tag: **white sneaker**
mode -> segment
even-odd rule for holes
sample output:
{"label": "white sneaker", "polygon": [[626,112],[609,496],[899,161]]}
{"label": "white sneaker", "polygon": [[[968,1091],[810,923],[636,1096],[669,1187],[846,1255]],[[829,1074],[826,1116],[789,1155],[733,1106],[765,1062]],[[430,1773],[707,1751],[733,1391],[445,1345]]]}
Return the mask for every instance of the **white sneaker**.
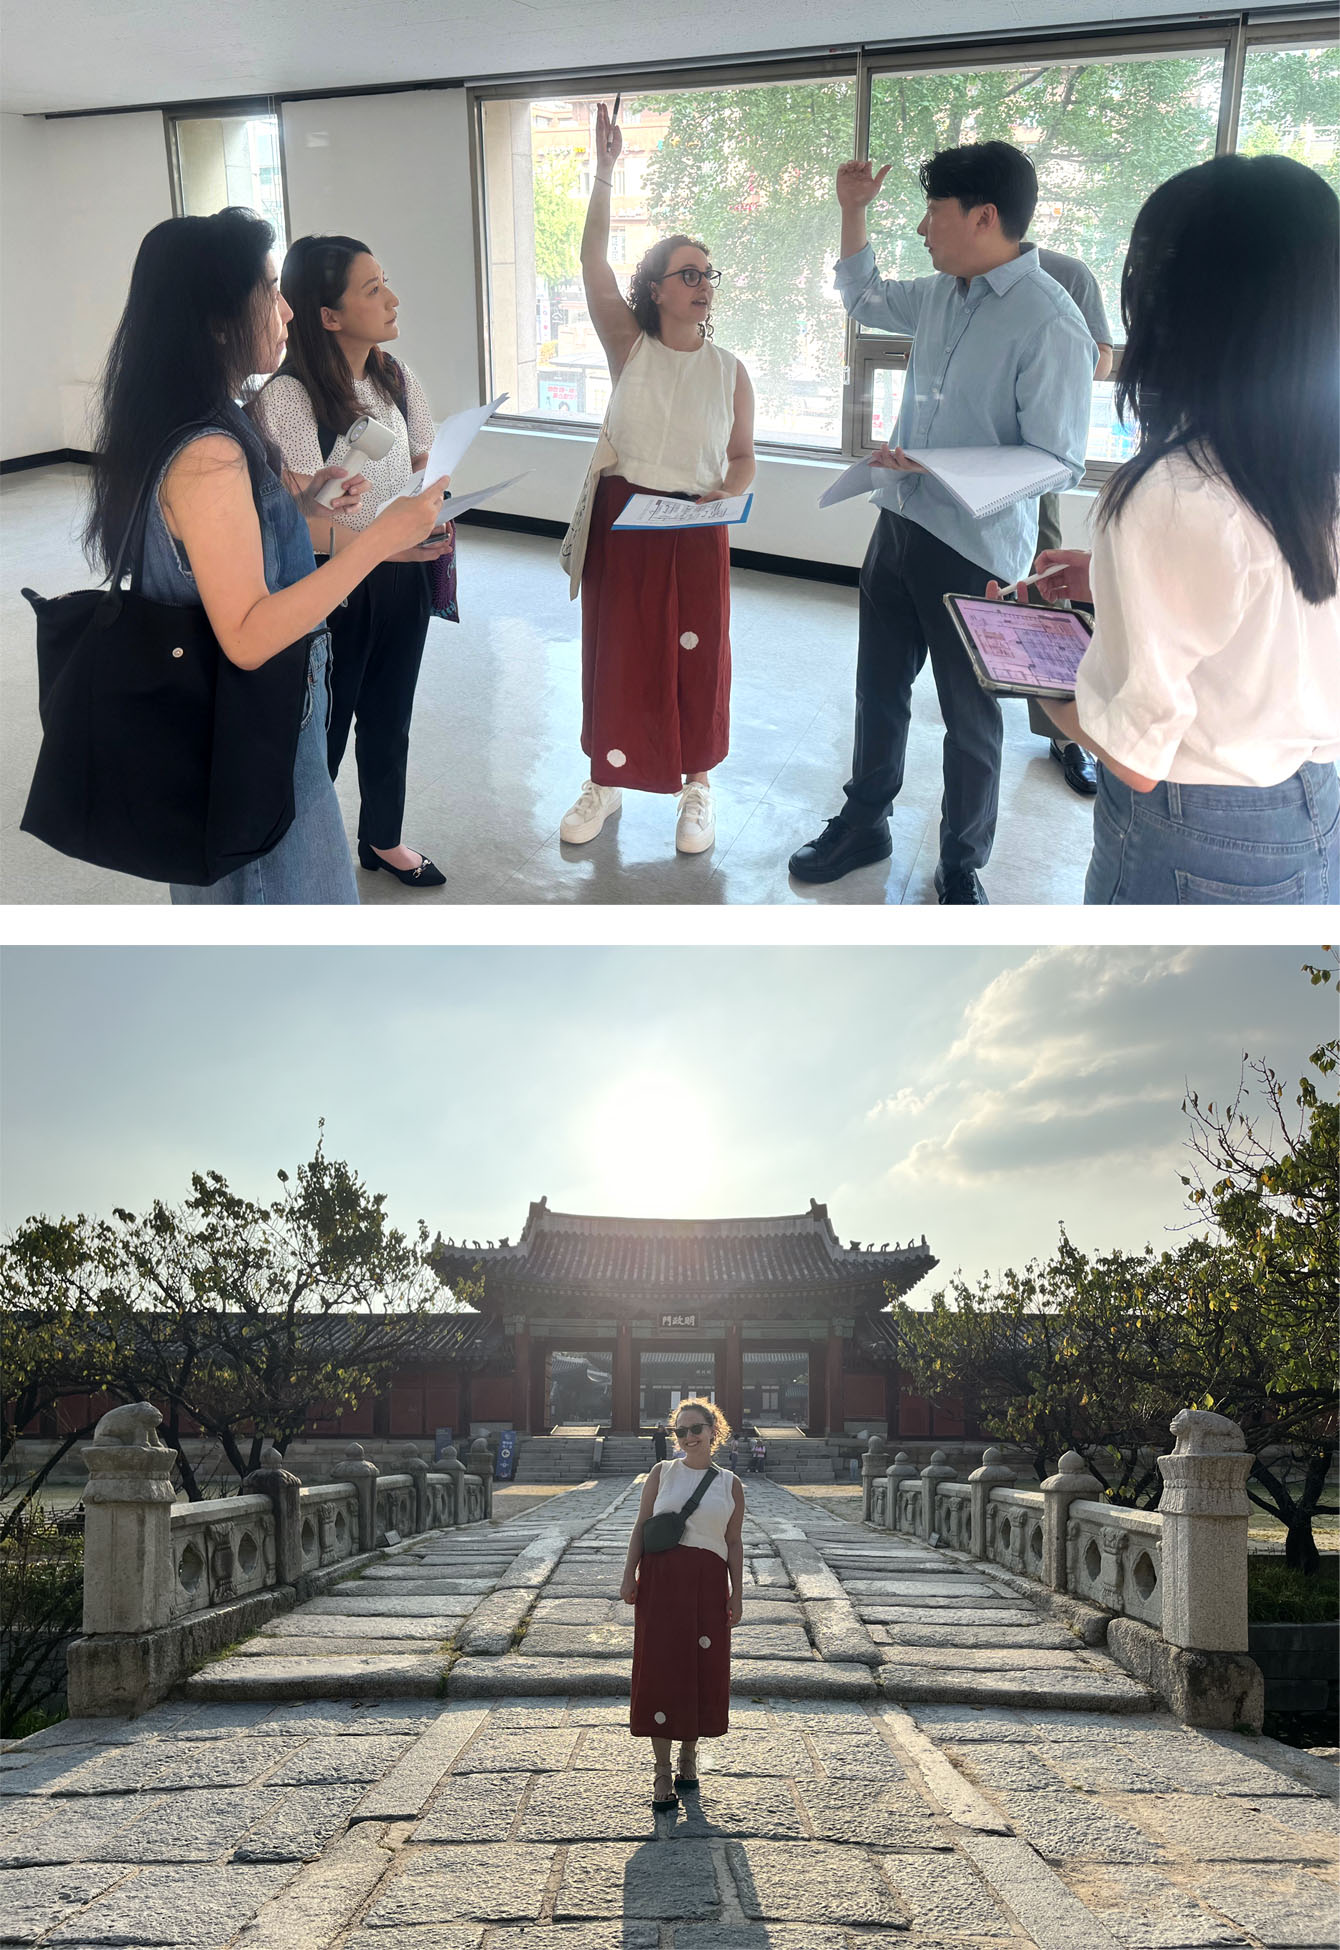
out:
{"label": "white sneaker", "polygon": [[710,784],[692,781],[684,786],[679,796],[679,812],[675,842],[677,851],[684,853],[697,853],[707,850],[713,845],[715,837],[715,825]]}
{"label": "white sneaker", "polygon": [[600,832],[608,817],[620,809],[622,800],[622,789],[600,786],[587,779],[577,800],[560,821],[560,839],[567,844],[584,844],[595,838]]}

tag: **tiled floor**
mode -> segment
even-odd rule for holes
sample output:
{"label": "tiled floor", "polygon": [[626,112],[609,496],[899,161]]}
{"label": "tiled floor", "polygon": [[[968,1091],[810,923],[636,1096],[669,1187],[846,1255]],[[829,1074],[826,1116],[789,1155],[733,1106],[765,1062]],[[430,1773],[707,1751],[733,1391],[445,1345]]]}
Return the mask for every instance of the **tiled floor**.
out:
{"label": "tiled floor", "polygon": [[[921,903],[933,900],[943,726],[928,669],[917,683],[905,789],[893,813],[893,857],[824,888],[791,881],[786,857],[838,809],[850,759],[856,630],[856,590],[749,571],[734,574],[733,750],[715,776],[718,836],[714,850],[696,857],[675,855],[673,800],[629,793],[619,817],[587,848],[560,847],[556,827],[586,774],[576,737],[580,720],[578,619],[550,541],[471,527],[463,532],[460,555],[461,625],[432,624],[417,700],[405,838],[431,851],[449,878],[436,894],[412,894],[384,874],[358,876],[367,903]],[[32,613],[18,592],[26,584],[49,596],[90,581],[77,544],[85,471],[62,466],[8,477],[0,486],[5,536],[0,596],[3,797],[0,801],[0,899],[17,903],[165,901],[167,889],[111,875],[56,855],[17,830],[38,739]],[[1043,742],[1029,734],[1023,704],[1007,704],[1000,819],[993,860],[983,877],[993,903],[1078,904],[1090,848],[1091,802],[1071,794]],[[352,833],[356,817],[352,765],[341,775],[340,796]]]}

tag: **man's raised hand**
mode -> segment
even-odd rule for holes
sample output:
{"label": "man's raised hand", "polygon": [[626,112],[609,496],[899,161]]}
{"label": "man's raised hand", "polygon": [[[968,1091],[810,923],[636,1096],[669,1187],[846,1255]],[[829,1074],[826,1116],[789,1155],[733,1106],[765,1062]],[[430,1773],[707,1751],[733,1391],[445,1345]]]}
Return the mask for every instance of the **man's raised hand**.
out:
{"label": "man's raised hand", "polygon": [[860,209],[871,203],[878,194],[892,164],[887,164],[875,174],[871,161],[852,160],[841,165],[837,173],[836,187],[839,204],[844,209]]}

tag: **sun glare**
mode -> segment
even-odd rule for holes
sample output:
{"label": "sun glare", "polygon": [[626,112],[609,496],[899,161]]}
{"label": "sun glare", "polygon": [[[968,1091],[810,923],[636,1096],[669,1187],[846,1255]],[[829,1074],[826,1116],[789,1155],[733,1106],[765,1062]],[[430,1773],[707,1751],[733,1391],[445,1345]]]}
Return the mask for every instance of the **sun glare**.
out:
{"label": "sun glare", "polygon": [[596,1098],[593,1118],[584,1133],[598,1132],[598,1146],[587,1153],[585,1180],[589,1202],[596,1210],[624,1216],[696,1216],[715,1203],[711,1195],[718,1180],[718,1146],[714,1110],[699,1091],[677,1074],[662,1069],[623,1074]]}

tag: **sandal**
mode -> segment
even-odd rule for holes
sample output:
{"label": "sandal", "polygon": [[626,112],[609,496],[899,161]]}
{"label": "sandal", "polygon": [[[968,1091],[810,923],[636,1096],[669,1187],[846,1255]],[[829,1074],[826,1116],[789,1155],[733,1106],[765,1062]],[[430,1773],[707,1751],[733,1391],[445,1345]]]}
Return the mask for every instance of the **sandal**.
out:
{"label": "sandal", "polygon": [[[677,1791],[698,1789],[699,1784],[696,1771],[691,1775],[681,1771],[675,1775],[673,1785]],[[696,1767],[696,1742],[692,1743],[681,1743],[680,1752],[680,1765],[682,1771],[687,1763]]]}
{"label": "sandal", "polygon": [[652,1807],[655,1813],[666,1813],[678,1807],[678,1795],[672,1792],[668,1797],[658,1796],[656,1789],[672,1774],[669,1765],[656,1768],[654,1776]]}

